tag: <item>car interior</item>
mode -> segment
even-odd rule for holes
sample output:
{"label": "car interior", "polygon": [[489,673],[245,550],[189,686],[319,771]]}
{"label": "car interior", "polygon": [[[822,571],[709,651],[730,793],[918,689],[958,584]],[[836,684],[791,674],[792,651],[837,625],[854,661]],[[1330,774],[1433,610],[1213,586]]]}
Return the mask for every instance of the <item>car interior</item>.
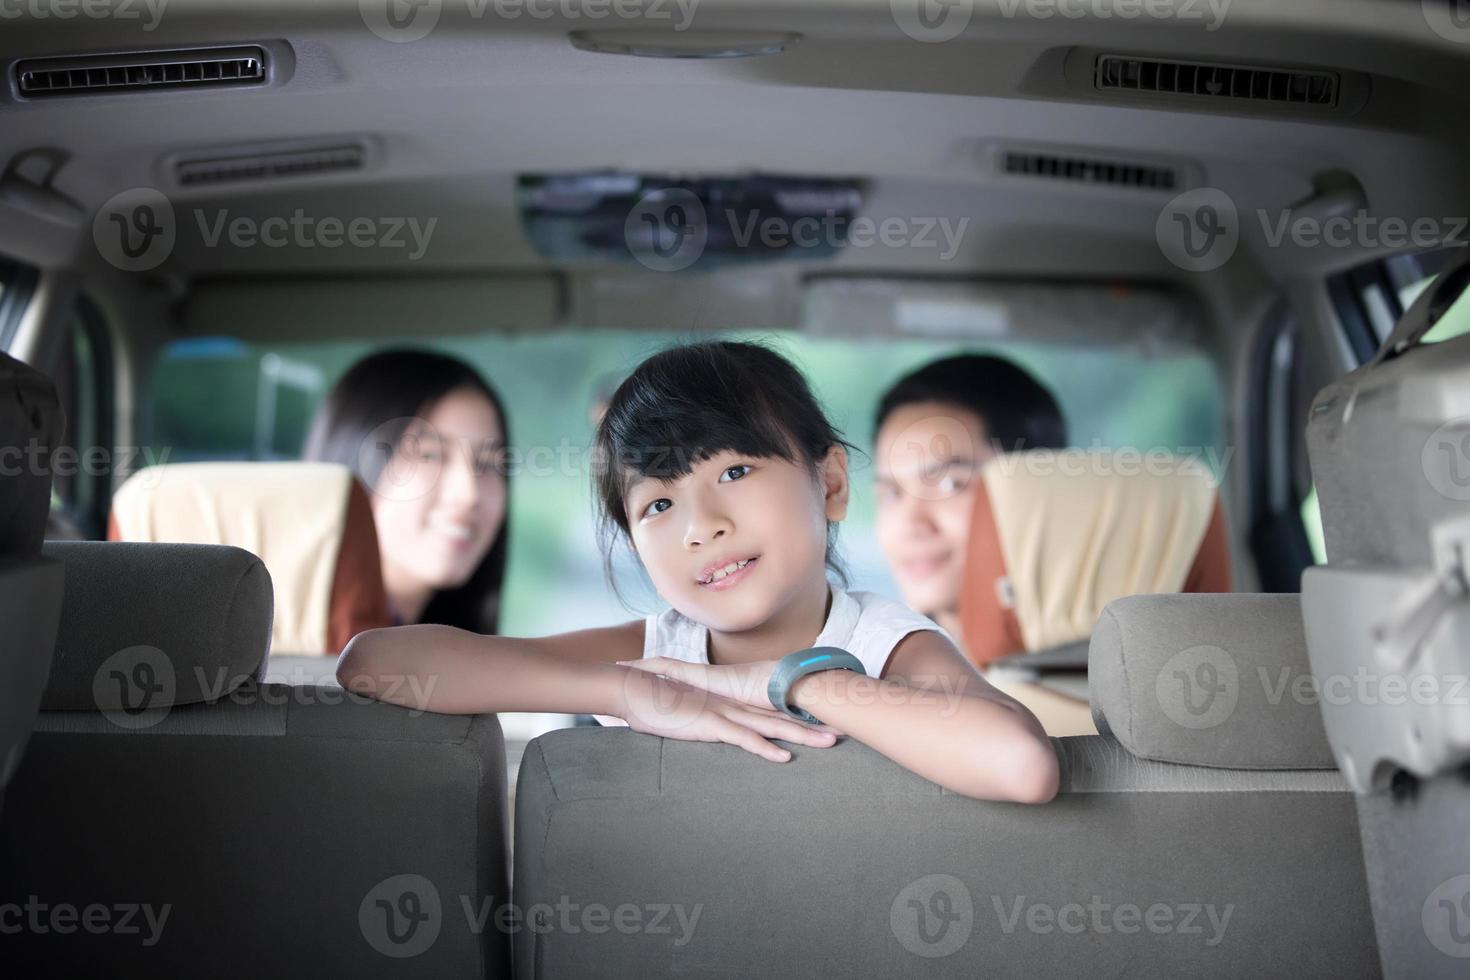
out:
{"label": "car interior", "polygon": [[[432,977],[859,976],[1452,978],[1470,972],[1470,207],[1470,11],[1458,0],[329,0],[296,5],[234,0],[30,0],[0,7],[0,847],[0,960],[9,976]],[[313,420],[349,367],[385,348],[430,348],[469,363],[504,395],[504,440],[513,450],[494,633],[536,636],[629,621],[662,608],[635,555],[598,552],[589,445],[615,388],[643,358],[672,344],[721,338],[767,342],[798,364],[852,448],[852,505],[837,540],[852,587],[900,598],[900,581],[876,538],[874,406],[907,371],[960,351],[992,352],[1026,368],[1057,396],[1068,446],[1011,450],[976,466],[952,634],[967,659],[1042,724],[1061,768],[1056,798],[1038,806],[974,799],[925,779],[853,737],[775,767],[736,748],[600,726],[584,713],[441,714],[367,698],[337,681],[338,655],[362,632],[401,624],[377,501],[402,487],[304,451]],[[378,428],[360,450],[393,453],[403,430]]]}

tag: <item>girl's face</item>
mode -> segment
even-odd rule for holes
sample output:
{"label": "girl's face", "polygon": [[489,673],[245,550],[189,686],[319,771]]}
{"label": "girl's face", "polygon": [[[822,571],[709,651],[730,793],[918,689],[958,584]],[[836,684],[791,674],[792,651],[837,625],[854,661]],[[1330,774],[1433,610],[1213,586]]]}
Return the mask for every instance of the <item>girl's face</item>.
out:
{"label": "girl's face", "polygon": [[385,579],[390,593],[448,589],[465,584],[500,534],[506,513],[507,485],[504,473],[505,450],[502,423],[492,403],[479,391],[466,387],[446,394],[404,432],[374,488],[373,506]]}
{"label": "girl's face", "polygon": [[774,458],[748,457],[725,451],[695,465],[691,473],[669,484],[649,477],[635,481],[626,495],[631,541],[659,594],[682,614],[717,631],[729,633],[758,629],[793,600],[813,595],[818,582],[824,590],[828,523],[845,517],[848,493],[846,452],[834,446],[814,474],[809,466]]}

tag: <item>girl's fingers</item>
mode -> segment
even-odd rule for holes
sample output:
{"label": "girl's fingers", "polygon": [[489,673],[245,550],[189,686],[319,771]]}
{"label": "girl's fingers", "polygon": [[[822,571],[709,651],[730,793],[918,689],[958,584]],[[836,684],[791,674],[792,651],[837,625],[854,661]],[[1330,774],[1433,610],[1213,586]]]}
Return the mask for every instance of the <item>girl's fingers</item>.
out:
{"label": "girl's fingers", "polygon": [[[741,703],[746,710],[760,713],[769,717],[791,721],[790,717],[774,708],[769,708],[764,706]],[[804,723],[792,722],[801,726],[804,730],[831,734],[835,736],[845,736],[846,733],[826,724],[808,725]]]}
{"label": "girl's fingers", "polygon": [[774,716],[740,706],[727,713],[726,717],[735,723],[748,728],[767,738],[774,738],[807,746],[825,748],[835,744],[835,736],[778,714]]}
{"label": "girl's fingers", "polygon": [[752,729],[722,716],[716,720],[715,732],[722,741],[740,748],[773,762],[786,762],[792,757],[790,752],[772,744]]}

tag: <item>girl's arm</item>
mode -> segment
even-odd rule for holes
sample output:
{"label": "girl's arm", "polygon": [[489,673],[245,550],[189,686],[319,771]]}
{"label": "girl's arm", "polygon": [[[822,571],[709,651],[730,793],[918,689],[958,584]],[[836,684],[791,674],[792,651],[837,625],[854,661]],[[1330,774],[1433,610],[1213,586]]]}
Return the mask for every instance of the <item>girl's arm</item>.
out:
{"label": "girl's arm", "polygon": [[580,712],[616,715],[621,685],[614,652],[637,657],[642,649],[643,623],[635,622],[619,626],[537,638],[486,636],[442,625],[416,625],[366,631],[351,639],[338,661],[337,677],[346,689],[419,710],[457,714],[508,711]]}
{"label": "girl's arm", "polygon": [[835,737],[772,712],[740,704],[670,679],[622,667],[611,662],[641,653],[644,624],[636,623],[533,639],[485,636],[445,626],[419,625],[366,631],[352,638],[339,659],[335,676],[347,690],[414,709],[456,714],[528,711],[607,714],[622,718],[636,731],[687,740],[726,742],[776,762],[788,761],[790,752],[768,742],[771,737],[818,748],[833,745]]}
{"label": "girl's arm", "polygon": [[804,708],[825,723],[861,741],[909,769],[953,791],[970,797],[1042,804],[1054,798],[1059,786],[1058,759],[1041,725],[1025,707],[993,688],[948,639],[933,631],[911,633],[896,646],[881,680],[835,669],[801,677],[789,691],[790,703]]}
{"label": "girl's arm", "polygon": [[[955,792],[978,798],[1043,804],[1058,792],[1059,762],[1041,726],[1025,707],[992,687],[946,637],[930,630],[911,633],[895,647],[881,679],[841,670],[822,671],[799,679],[788,692],[791,703],[809,711],[828,728],[850,735],[911,770]],[[766,689],[775,661],[711,666],[663,658],[648,658],[628,664],[635,669],[659,674],[750,705],[768,704]]]}

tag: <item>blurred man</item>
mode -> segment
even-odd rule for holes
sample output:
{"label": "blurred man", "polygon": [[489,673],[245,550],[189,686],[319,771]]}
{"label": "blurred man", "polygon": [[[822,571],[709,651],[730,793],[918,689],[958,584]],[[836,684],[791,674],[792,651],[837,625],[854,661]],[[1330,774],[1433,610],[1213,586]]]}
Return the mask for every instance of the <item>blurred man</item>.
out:
{"label": "blurred man", "polygon": [[1026,371],[1004,358],[966,353],[932,362],[902,378],[882,397],[875,418],[875,456],[878,540],[907,605],[933,618],[959,641],[958,603],[974,498],[974,477],[979,467],[997,453],[1036,449],[1060,449],[1066,446],[1065,424],[1054,396]]}

